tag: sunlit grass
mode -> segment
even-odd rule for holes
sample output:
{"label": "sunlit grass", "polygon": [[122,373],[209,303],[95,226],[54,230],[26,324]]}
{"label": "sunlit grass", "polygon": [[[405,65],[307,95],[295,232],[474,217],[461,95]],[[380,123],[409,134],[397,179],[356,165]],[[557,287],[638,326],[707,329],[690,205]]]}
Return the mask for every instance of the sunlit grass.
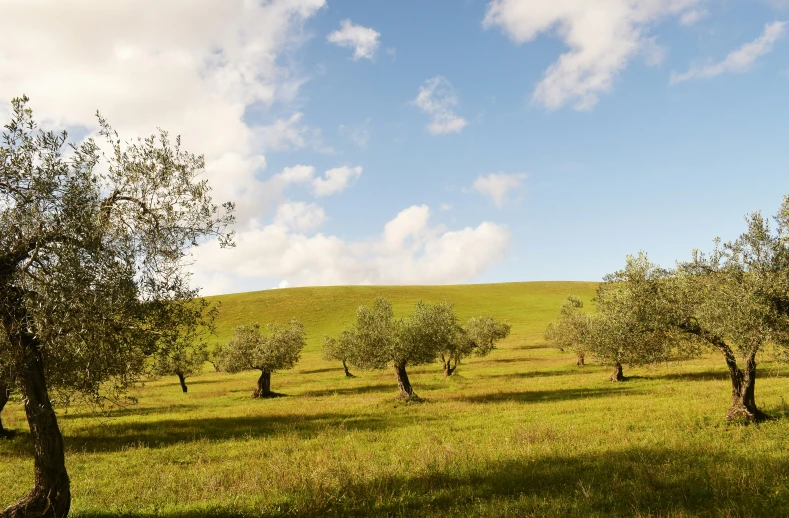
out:
{"label": "sunlit grass", "polygon": [[[182,394],[175,378],[152,382],[134,392],[140,404],[99,419],[74,408],[60,420],[66,439],[76,516],[280,516],[397,516],[587,516],[789,516],[789,409],[785,402],[789,381],[768,363],[761,366],[756,402],[776,419],[754,427],[728,426],[724,418],[731,393],[723,362],[714,355],[684,364],[625,370],[630,379],[618,385],[605,381],[609,370],[602,366],[575,367],[573,356],[548,348],[540,337],[547,321],[554,317],[563,297],[572,292],[591,298],[593,284],[532,283],[460,287],[410,288],[315,288],[226,296],[220,339],[236,324],[301,317],[310,341],[296,370],[273,374],[272,389],[287,396],[269,400],[252,400],[256,373],[229,375],[210,372],[189,381],[189,394]],[[409,374],[422,403],[399,403],[392,372],[354,372],[358,377],[346,380],[339,364],[322,361],[319,344],[324,332],[334,333],[353,319],[353,309],[383,291],[403,311],[418,298],[454,300],[461,316],[488,313],[513,325],[513,335],[488,357],[469,359],[446,381],[438,364],[412,368]],[[32,450],[26,431],[12,441],[0,441],[0,502],[8,503],[25,494],[32,484]],[[4,412],[4,423],[19,431],[27,429],[18,401]]]}

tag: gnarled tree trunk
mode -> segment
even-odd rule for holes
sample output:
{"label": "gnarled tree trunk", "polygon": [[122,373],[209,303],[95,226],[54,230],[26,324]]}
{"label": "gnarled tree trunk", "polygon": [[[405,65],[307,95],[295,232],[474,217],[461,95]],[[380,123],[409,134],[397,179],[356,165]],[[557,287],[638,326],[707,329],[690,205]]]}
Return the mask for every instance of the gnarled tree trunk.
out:
{"label": "gnarled tree trunk", "polygon": [[452,375],[457,367],[457,359],[455,362],[454,366],[452,366],[452,360],[450,357],[447,361],[443,355],[440,357],[443,367],[443,371],[446,378]]}
{"label": "gnarled tree trunk", "polygon": [[19,375],[23,395],[25,399],[25,408],[34,448],[34,487],[28,495],[15,504],[5,509],[2,516],[10,518],[26,518],[30,517],[61,518],[68,514],[70,507],[70,481],[65,467],[63,439],[58,426],[56,415],[48,395],[43,359],[36,338],[22,331],[17,335],[10,338],[13,345],[19,348],[23,362]]}
{"label": "gnarled tree trunk", "polygon": [[609,381],[616,382],[624,381],[623,369],[620,362],[616,362],[613,368],[613,372],[609,378]]}
{"label": "gnarled tree trunk", "polygon": [[262,370],[261,375],[258,381],[258,385],[256,390],[253,394],[253,397],[258,398],[265,398],[272,397],[273,393],[271,391],[271,372],[267,370]]}
{"label": "gnarled tree trunk", "polygon": [[576,365],[579,367],[583,367],[585,363],[584,364],[585,358],[585,353],[583,352],[577,352],[577,358]]}
{"label": "gnarled tree trunk", "polygon": [[188,388],[185,382],[185,378],[183,374],[179,372],[175,374],[177,374],[182,390],[183,394],[188,392]]}
{"label": "gnarled tree trunk", "polygon": [[342,364],[345,372],[345,376],[348,377],[354,377],[354,375],[350,373],[350,372],[345,360],[342,360]]}
{"label": "gnarled tree trunk", "polygon": [[400,397],[407,399],[419,397],[413,392],[406,370],[406,363],[392,365],[395,374],[400,392]]}
{"label": "gnarled tree trunk", "polygon": [[732,384],[732,405],[727,412],[726,416],[728,421],[744,421],[757,422],[765,419],[766,415],[757,408],[755,401],[756,364],[755,359],[756,351],[751,352],[746,358],[744,371],[739,369],[731,349],[726,346],[726,350],[721,348],[729,370]]}
{"label": "gnarled tree trunk", "polygon": [[9,439],[14,437],[15,432],[5,429],[2,422],[1,415],[4,408],[9,400],[10,390],[8,387],[1,383],[0,384],[0,438],[5,438]]}

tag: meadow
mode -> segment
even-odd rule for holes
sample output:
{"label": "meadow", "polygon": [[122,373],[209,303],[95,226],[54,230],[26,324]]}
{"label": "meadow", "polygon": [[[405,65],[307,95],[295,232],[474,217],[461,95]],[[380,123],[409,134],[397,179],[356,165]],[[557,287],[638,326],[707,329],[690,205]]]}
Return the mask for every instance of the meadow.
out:
{"label": "meadow", "polygon": [[[272,389],[284,396],[266,400],[252,399],[257,373],[220,374],[208,367],[202,376],[188,379],[189,393],[182,394],[176,377],[151,381],[133,391],[139,403],[98,416],[79,406],[60,414],[72,484],[72,515],[85,517],[124,516],[617,516],[789,516],[788,371],[762,358],[757,385],[757,404],[774,418],[757,426],[728,425],[724,416],[730,402],[730,384],[723,361],[715,353],[692,361],[645,368],[625,368],[626,382],[608,383],[609,367],[592,363],[578,369],[573,356],[550,347],[541,336],[567,294],[577,294],[588,304],[595,291],[595,283],[542,282],[430,287],[341,287],[285,289],[223,296],[216,343],[227,340],[236,324],[301,319],[309,340],[297,368],[272,375]],[[453,300],[460,318],[487,313],[512,325],[512,335],[487,357],[466,359],[451,378],[445,380],[439,363],[408,368],[419,402],[401,402],[391,371],[354,371],[355,378],[345,378],[341,364],[321,358],[322,335],[334,334],[353,321],[355,308],[381,294],[392,301],[396,311],[407,312],[416,300]],[[3,413],[4,424],[20,432],[14,440],[0,442],[0,506],[26,495],[32,484],[32,447],[22,407],[17,398]]]}

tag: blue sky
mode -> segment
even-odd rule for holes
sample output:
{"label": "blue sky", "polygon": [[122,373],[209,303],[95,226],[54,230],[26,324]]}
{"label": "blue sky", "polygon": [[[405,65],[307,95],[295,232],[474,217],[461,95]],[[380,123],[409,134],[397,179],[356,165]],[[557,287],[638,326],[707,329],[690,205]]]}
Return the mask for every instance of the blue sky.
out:
{"label": "blue sky", "polygon": [[[46,124],[63,124],[88,135],[95,126],[91,116],[98,107],[123,135],[147,134],[158,126],[183,134],[186,147],[206,154],[217,200],[234,199],[239,204],[238,247],[228,252],[209,243],[196,252],[195,280],[212,293],[315,284],[371,284],[493,282],[536,280],[595,280],[623,266],[625,255],[643,250],[664,266],[688,257],[693,248],[709,249],[713,237],[733,238],[744,229],[743,215],[756,209],[772,215],[789,189],[786,172],[789,57],[789,2],[701,0],[521,0],[407,1],[273,0],[269,2],[174,2],[153,18],[145,2],[59,3],[57,8],[0,0],[6,14],[0,30],[39,35],[38,45],[0,50],[0,94],[7,98],[26,92]],[[61,48],[56,59],[48,49]]]}

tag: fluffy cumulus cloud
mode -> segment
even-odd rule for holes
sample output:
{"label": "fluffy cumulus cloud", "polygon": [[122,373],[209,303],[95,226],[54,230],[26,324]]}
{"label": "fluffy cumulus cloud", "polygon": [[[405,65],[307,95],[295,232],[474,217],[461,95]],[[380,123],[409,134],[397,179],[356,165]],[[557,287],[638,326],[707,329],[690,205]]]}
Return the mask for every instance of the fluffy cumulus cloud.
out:
{"label": "fluffy cumulus cloud", "polygon": [[341,23],[341,28],[329,34],[327,38],[328,41],[341,47],[353,49],[353,60],[366,59],[373,60],[380,44],[380,33],[371,28],[353,24],[350,20],[343,20]]}
{"label": "fluffy cumulus cloud", "polygon": [[418,95],[412,102],[423,111],[430,116],[430,121],[426,128],[431,134],[443,134],[460,132],[467,124],[467,120],[455,113],[454,109],[459,103],[458,98],[450,82],[442,76],[437,76],[428,80],[420,87]]}
{"label": "fluffy cumulus cloud", "polygon": [[[278,279],[280,286],[363,284],[433,284],[454,283],[470,280],[504,257],[510,245],[510,233],[506,228],[490,222],[457,230],[449,230],[439,225],[430,225],[430,209],[425,205],[406,208],[387,223],[379,236],[370,240],[354,242],[321,233],[310,234],[305,227],[292,224],[300,217],[284,216],[239,236],[237,249],[221,251],[212,244],[204,261],[202,282],[218,292],[243,289],[246,279]],[[306,207],[293,207],[292,214],[301,214],[313,210]]]}
{"label": "fluffy cumulus cloud", "polygon": [[547,2],[542,0],[492,0],[488,5],[483,23],[484,27],[498,27],[516,43],[530,42],[543,33],[554,34],[568,46],[569,50],[547,69],[533,93],[532,101],[549,109],[557,109],[570,102],[578,110],[588,110],[596,105],[600,95],[610,91],[617,76],[636,55],[645,55],[649,61],[655,53],[643,50],[645,46],[655,46],[655,41],[648,37],[649,27],[667,16],[684,16],[705,0],[555,0]]}
{"label": "fluffy cumulus cloud", "polygon": [[[256,215],[266,195],[257,174],[266,164],[255,128],[244,121],[244,113],[251,106],[264,106],[293,99],[305,79],[284,63],[280,56],[303,41],[303,24],[325,5],[325,0],[273,0],[265,2],[192,0],[174,0],[163,3],[150,0],[86,0],[79,2],[3,2],[0,31],[7,44],[0,48],[0,99],[9,99],[24,92],[31,97],[31,105],[44,124],[92,129],[96,127],[95,113],[98,108],[124,138],[149,135],[158,126],[181,136],[185,148],[205,155],[216,201],[236,200],[240,223]],[[276,145],[301,146],[298,133],[291,132]]]}
{"label": "fluffy cumulus cloud", "polygon": [[485,196],[491,199],[496,206],[502,207],[509,198],[512,192],[518,190],[522,187],[523,181],[527,178],[527,174],[517,173],[513,174],[499,173],[492,173],[487,175],[478,177],[472,185],[472,189]]}
{"label": "fluffy cumulus cloud", "polygon": [[683,73],[672,73],[670,80],[672,85],[691,80],[709,78],[728,73],[740,73],[749,69],[758,58],[771,52],[776,42],[783,37],[786,31],[787,22],[781,21],[775,21],[766,25],[762,34],[755,40],[745,44],[729,53],[722,61],[701,66],[696,66]]}

